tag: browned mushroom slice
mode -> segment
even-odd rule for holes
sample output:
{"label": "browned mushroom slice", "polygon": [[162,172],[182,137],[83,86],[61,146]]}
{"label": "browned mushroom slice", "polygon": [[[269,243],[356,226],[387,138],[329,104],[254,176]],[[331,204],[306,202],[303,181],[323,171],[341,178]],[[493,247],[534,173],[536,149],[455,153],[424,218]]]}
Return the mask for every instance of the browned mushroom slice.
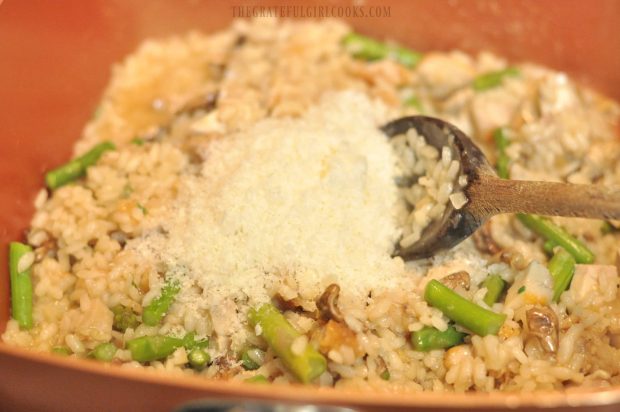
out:
{"label": "browned mushroom slice", "polygon": [[514,269],[519,270],[523,270],[528,267],[530,262],[519,252],[514,250],[504,250],[499,256],[499,260],[509,265]]}
{"label": "browned mushroom slice", "polygon": [[291,299],[286,299],[278,293],[273,296],[273,299],[277,307],[283,311],[290,311],[301,312],[303,311],[303,307],[301,299],[299,297],[295,297]]}
{"label": "browned mushroom slice", "polygon": [[52,257],[56,256],[56,254],[58,247],[56,239],[48,233],[48,237],[39,247],[35,249],[35,261],[38,262],[42,261],[46,257],[50,256]]}
{"label": "browned mushroom slice", "polygon": [[481,251],[480,252],[493,255],[501,252],[501,248],[493,238],[492,233],[491,221],[489,221],[480,228],[472,235],[472,239],[477,250]]}
{"label": "browned mushroom slice", "polygon": [[470,276],[468,272],[464,271],[459,271],[446,276],[440,279],[440,282],[452,289],[456,289],[456,288],[460,287],[468,291],[470,287]]}
{"label": "browned mushroom slice", "polygon": [[340,288],[337,284],[330,284],[325,290],[324,292],[317,301],[316,304],[319,311],[322,319],[327,320],[333,319],[339,322],[343,322],[343,317],[338,307],[338,300]]}
{"label": "browned mushroom slice", "polygon": [[385,380],[389,380],[389,371],[386,364],[385,360],[382,357],[378,356],[375,360],[376,370],[376,374],[380,377]]}
{"label": "browned mushroom slice", "polygon": [[237,374],[242,371],[242,368],[237,361],[234,355],[230,353],[216,358],[213,363],[218,366],[217,372],[215,376],[218,379],[225,380],[229,379]]}
{"label": "browned mushroom slice", "polygon": [[526,311],[526,315],[528,335],[537,338],[544,350],[551,353],[556,353],[558,346],[558,323],[559,325],[558,317],[552,309],[546,306],[536,306]]}

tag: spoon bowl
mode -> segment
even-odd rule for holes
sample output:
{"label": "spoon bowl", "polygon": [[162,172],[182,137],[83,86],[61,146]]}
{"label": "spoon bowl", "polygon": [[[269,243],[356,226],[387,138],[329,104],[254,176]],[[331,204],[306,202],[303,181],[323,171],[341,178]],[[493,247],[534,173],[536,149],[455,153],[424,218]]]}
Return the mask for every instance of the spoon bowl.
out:
{"label": "spoon bowl", "polygon": [[446,145],[452,150],[453,158],[460,162],[460,175],[467,176],[467,183],[463,190],[468,202],[458,210],[449,201],[442,216],[434,220],[422,231],[420,239],[404,249],[397,244],[394,254],[408,260],[427,258],[439,252],[452,248],[470,236],[492,216],[504,213],[530,213],[551,216],[580,217],[603,219],[620,219],[620,187],[609,187],[598,185],[581,185],[565,183],[512,180],[500,179],[483,153],[468,136],[452,124],[436,118],[425,116],[410,116],[397,119],[386,124],[380,129],[390,138],[403,134],[412,128],[432,146],[440,152]]}

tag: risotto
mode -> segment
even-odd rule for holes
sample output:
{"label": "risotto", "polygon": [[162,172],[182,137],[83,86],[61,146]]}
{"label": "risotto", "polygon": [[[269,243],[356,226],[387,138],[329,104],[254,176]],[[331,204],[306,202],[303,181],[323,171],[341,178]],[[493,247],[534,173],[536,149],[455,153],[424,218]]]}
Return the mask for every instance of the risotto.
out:
{"label": "risotto", "polygon": [[[469,239],[453,249],[424,260],[404,261],[393,250],[416,243],[424,229],[449,206],[459,209],[468,202],[461,189],[468,183],[448,146],[439,151],[413,131],[388,140],[379,127],[399,117],[422,114],[450,121],[474,139],[504,178],[595,184],[620,184],[619,105],[571,81],[565,74],[528,63],[513,65],[487,52],[474,56],[457,51],[419,53],[357,34],[340,21],[283,21],[262,19],[236,22],[228,30],[210,35],[195,33],[147,42],[115,68],[96,112],[75,147],[76,158],[46,174],[46,188],[39,192],[27,237],[11,244],[12,317],[1,338],[7,343],[39,351],[118,364],[123,368],[138,368],[217,379],[276,384],[294,383],[380,391],[525,391],[620,384],[619,222],[504,215],[494,217]],[[539,225],[553,228],[559,237],[546,238]]]}

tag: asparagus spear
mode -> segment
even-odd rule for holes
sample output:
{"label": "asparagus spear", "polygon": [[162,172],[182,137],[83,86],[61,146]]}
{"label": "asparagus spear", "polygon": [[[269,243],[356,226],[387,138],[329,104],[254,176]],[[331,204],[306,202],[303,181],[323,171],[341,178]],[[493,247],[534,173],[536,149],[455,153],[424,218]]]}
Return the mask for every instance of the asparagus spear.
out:
{"label": "asparagus spear", "polygon": [[154,326],[158,324],[166,314],[174,300],[180,289],[178,281],[171,279],[167,279],[162,289],[160,295],[149,303],[143,310],[142,319],[145,324],[150,326]]}
{"label": "asparagus spear", "polygon": [[483,299],[486,304],[490,306],[497,302],[503,291],[505,287],[506,283],[499,275],[490,275],[484,280],[483,286],[487,288],[487,292]]}
{"label": "asparagus spear", "polygon": [[554,249],[557,245],[558,247],[557,243],[552,240],[546,240],[543,245],[543,249],[545,253],[549,255],[553,255],[554,253]]}
{"label": "asparagus spear", "polygon": [[549,220],[536,215],[522,214],[518,214],[517,217],[525,226],[540,235],[562,247],[574,257],[577,263],[586,264],[594,262],[594,254],[581,242],[566,232],[566,231]]}
{"label": "asparagus spear", "polygon": [[155,336],[145,336],[133,339],[126,342],[126,346],[130,350],[133,360],[140,362],[147,362],[166,358],[178,348],[183,346],[183,339],[166,336],[157,335]]}
{"label": "asparagus spear", "polygon": [[245,379],[244,382],[249,383],[261,383],[259,384],[269,383],[269,380],[263,375],[259,374],[249,378]]}
{"label": "asparagus spear", "polygon": [[57,355],[62,356],[68,356],[71,354],[71,350],[67,347],[63,346],[54,346],[56,347],[52,347],[51,352]]}
{"label": "asparagus spear", "polygon": [[196,340],[194,331],[189,333],[184,336],[183,341],[183,345],[186,349],[190,350],[198,348],[199,349],[203,349],[208,348],[209,344],[209,339]]}
{"label": "asparagus spear", "polygon": [[370,61],[378,60],[386,58],[391,58],[409,68],[414,68],[421,59],[422,55],[419,53],[401,46],[387,44],[357,33],[350,33],[344,37],[343,42],[345,47],[354,57],[365,60]]}
{"label": "asparagus spear", "polygon": [[105,342],[107,343],[102,343],[96,346],[89,355],[97,360],[106,362],[110,362],[114,357],[116,353],[117,349],[115,345],[109,342]]}
{"label": "asparagus spear", "polygon": [[573,256],[568,253],[563,249],[560,248],[549,262],[548,267],[550,273],[553,279],[553,301],[558,302],[562,293],[567,289],[574,275],[576,262]]}
{"label": "asparagus spear", "polygon": [[514,77],[520,75],[520,71],[514,67],[509,67],[502,70],[494,71],[482,74],[477,77],[473,80],[472,86],[475,91],[483,91],[491,89],[496,87],[500,85],[506,77]]}
{"label": "asparagus spear", "polygon": [[433,327],[425,327],[418,331],[412,333],[411,338],[411,342],[415,350],[426,352],[432,350],[449,348],[457,345],[463,342],[463,338],[467,335],[465,333],[459,332],[452,326],[450,326],[444,331],[440,331]]}
{"label": "asparagus spear", "polygon": [[17,242],[11,242],[9,248],[9,260],[11,293],[11,302],[12,316],[18,323],[20,329],[29,329],[33,327],[32,298],[33,291],[31,277],[31,263],[24,267],[20,267],[20,260],[24,264],[22,258],[29,259],[27,255],[33,253],[31,246]]}
{"label": "asparagus spear", "polygon": [[323,373],[326,369],[326,360],[312,345],[308,344],[300,355],[292,352],[291,346],[297,337],[301,336],[276,308],[270,304],[265,304],[257,309],[250,309],[248,316],[250,325],[261,332],[260,334],[284,364],[301,382],[306,383],[310,382]]}
{"label": "asparagus spear", "polygon": [[200,370],[204,369],[209,363],[211,359],[209,354],[204,350],[198,347],[196,347],[189,352],[188,357],[189,363],[193,369]]}
{"label": "asparagus spear", "polygon": [[209,346],[209,339],[196,340],[194,332],[190,332],[185,337],[181,338],[160,335],[150,336],[145,336],[129,340],[126,344],[132,355],[132,359],[141,362],[148,362],[165,358],[174,352],[177,348],[184,347],[190,351],[197,349],[203,349]]}
{"label": "asparagus spear", "polygon": [[[573,255],[578,263],[592,263],[594,260],[594,255],[585,245],[549,220],[536,215],[522,214],[517,214],[517,218],[526,226],[535,232],[547,239],[543,247],[548,254],[552,254],[555,246],[561,246],[572,255]],[[502,128],[498,128],[494,133],[495,144],[498,151],[498,158],[496,167],[499,176],[505,179],[509,179],[509,160],[505,150],[509,143]]]}
{"label": "asparagus spear", "polygon": [[242,362],[242,366],[247,370],[254,370],[258,369],[261,365],[254,359],[260,359],[264,357],[264,352],[257,348],[251,348],[245,351],[244,351],[241,357]]}
{"label": "asparagus spear", "polygon": [[509,179],[509,164],[510,160],[506,152],[506,149],[510,143],[507,138],[505,130],[503,128],[499,128],[494,131],[493,135],[498,154],[496,166],[497,172],[499,177],[503,179]]}
{"label": "asparagus spear", "polygon": [[106,141],[97,145],[81,156],[74,159],[63,165],[48,172],[45,177],[45,180],[48,187],[53,190],[79,178],[85,174],[88,167],[96,163],[104,152],[115,149],[115,145],[113,143]]}
{"label": "asparagus spear", "polygon": [[432,280],[426,285],[424,297],[427,302],[440,310],[449,318],[458,324],[481,336],[485,336],[489,334],[497,334],[506,317],[506,314],[498,314],[483,308],[468,300],[436,280]]}
{"label": "asparagus spear", "polygon": [[125,332],[127,328],[131,328],[135,329],[139,325],[139,321],[137,316],[132,309],[125,306],[119,304],[112,308],[111,310],[114,316],[113,319],[113,329],[118,331]]}

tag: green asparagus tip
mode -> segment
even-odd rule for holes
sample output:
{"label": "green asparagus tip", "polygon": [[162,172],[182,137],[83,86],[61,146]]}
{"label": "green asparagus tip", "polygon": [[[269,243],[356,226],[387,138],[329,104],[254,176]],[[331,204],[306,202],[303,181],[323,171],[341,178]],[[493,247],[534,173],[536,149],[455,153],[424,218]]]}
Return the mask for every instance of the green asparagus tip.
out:
{"label": "green asparagus tip", "polygon": [[132,309],[119,304],[112,308],[111,310],[113,314],[113,329],[121,332],[125,332],[129,328],[135,329],[140,323],[137,315]]}

